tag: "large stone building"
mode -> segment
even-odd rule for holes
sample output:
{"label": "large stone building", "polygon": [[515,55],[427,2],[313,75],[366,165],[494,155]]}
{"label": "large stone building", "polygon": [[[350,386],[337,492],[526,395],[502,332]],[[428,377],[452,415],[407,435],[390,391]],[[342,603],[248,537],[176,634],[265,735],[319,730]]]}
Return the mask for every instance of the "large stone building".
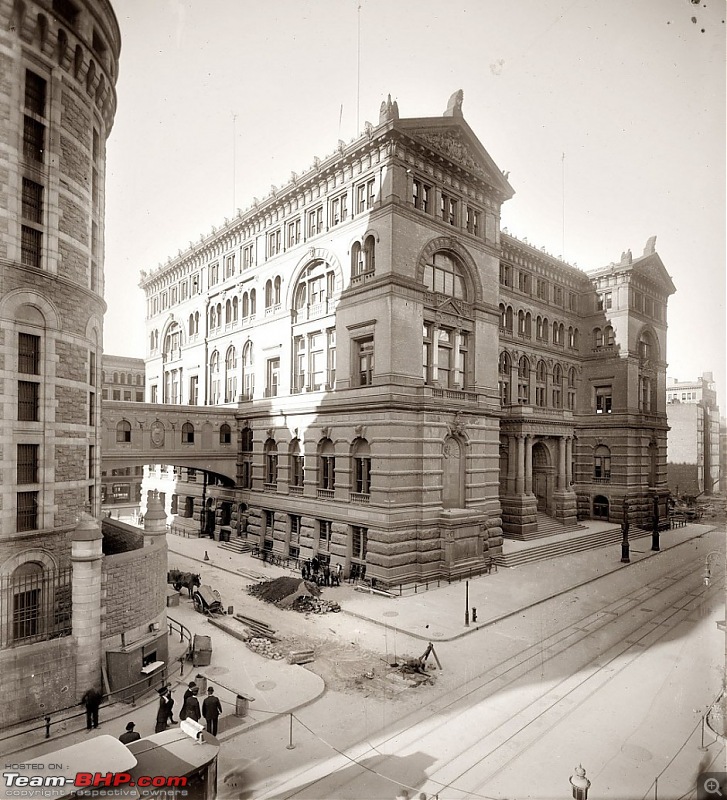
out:
{"label": "large stone building", "polygon": [[707,372],[695,381],[683,381],[673,378],[667,379],[667,420],[670,428],[668,438],[668,487],[677,495],[709,495],[721,491],[720,411],[717,402],[716,384],[712,372]]}
{"label": "large stone building", "polygon": [[[104,661],[112,688],[145,678],[141,667],[148,657],[166,656],[165,587],[160,575],[166,564],[165,536],[100,525],[100,379],[104,306],[103,256],[105,149],[116,107],[115,85],[120,47],[119,25],[108,0],[0,0],[0,399],[3,423],[0,435],[0,671],[8,698],[3,714],[4,725],[76,706],[83,692],[94,684],[101,686]],[[161,623],[162,633],[150,636],[151,624]]]}
{"label": "large stone building", "polygon": [[[443,117],[403,119],[391,100],[382,104],[379,123],[290,181],[140,281],[147,298],[147,401],[176,405],[238,405],[239,443],[237,487],[226,496],[232,525],[267,549],[342,563],[347,572],[365,573],[384,585],[467,574],[501,551],[503,535],[523,538],[588,517],[620,520],[625,498],[630,504],[632,521],[647,520],[656,497],[665,509],[666,477],[665,359],[667,298],[675,289],[650,239],[640,257],[625,251],[618,262],[588,274],[500,230],[500,208],[514,190],[463,118],[461,93],[454,94]],[[191,422],[178,435],[195,436]]]}

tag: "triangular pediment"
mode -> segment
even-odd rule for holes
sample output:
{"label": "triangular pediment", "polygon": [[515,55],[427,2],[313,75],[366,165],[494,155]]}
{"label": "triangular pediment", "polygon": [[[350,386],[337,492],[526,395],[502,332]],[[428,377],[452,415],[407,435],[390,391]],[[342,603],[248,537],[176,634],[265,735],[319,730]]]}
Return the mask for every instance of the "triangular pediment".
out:
{"label": "triangular pediment", "polygon": [[632,266],[633,272],[659,287],[668,295],[675,293],[676,288],[661,259],[657,253],[653,253],[634,260]]}
{"label": "triangular pediment", "polygon": [[403,131],[410,137],[427,148],[435,155],[445,159],[487,183],[502,194],[505,200],[515,194],[505,175],[497,166],[464,119],[460,117],[399,119],[393,123],[396,128]]}

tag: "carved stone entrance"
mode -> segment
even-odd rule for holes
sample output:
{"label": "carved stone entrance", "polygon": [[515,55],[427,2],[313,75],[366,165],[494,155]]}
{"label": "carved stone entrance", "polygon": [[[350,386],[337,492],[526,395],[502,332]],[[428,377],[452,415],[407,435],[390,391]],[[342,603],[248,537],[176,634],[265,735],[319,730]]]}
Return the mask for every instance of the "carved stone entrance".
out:
{"label": "carved stone entrance", "polygon": [[545,513],[552,513],[553,501],[552,503],[555,473],[549,449],[543,442],[537,442],[533,445],[532,452],[533,474],[533,493],[535,494],[538,511]]}

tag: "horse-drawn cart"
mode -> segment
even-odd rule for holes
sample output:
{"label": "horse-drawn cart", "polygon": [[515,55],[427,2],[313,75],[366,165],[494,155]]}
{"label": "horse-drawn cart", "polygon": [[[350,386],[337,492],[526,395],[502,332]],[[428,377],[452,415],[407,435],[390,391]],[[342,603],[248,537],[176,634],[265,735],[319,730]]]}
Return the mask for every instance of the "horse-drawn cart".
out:
{"label": "horse-drawn cart", "polygon": [[219,614],[223,615],[226,613],[223,608],[221,596],[219,592],[213,589],[208,585],[200,585],[193,590],[193,599],[195,610],[206,615]]}

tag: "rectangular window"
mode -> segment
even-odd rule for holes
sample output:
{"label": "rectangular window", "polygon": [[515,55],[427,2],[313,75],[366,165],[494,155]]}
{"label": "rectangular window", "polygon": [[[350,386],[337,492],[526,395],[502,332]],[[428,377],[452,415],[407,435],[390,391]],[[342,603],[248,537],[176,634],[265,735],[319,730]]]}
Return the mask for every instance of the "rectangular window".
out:
{"label": "rectangular window", "polygon": [[25,109],[41,117],[45,116],[46,96],[46,90],[47,84],[46,80],[29,70],[26,70],[25,93]]}
{"label": "rectangular window", "polygon": [[612,292],[609,291],[604,293],[603,297],[603,301],[602,305],[603,309],[608,310],[612,308]]}
{"label": "rectangular window", "polygon": [[357,355],[357,364],[358,386],[366,386],[372,384],[374,360],[374,338],[372,336],[356,341]]}
{"label": "rectangular window", "polygon": [[327,555],[330,551],[330,547],[332,534],[332,522],[328,520],[318,520],[319,533],[318,544],[318,556],[322,553]]}
{"label": "rectangular window", "polygon": [[39,446],[35,444],[17,444],[17,484],[33,484],[38,482],[38,458]]}
{"label": "rectangular window", "polygon": [[25,114],[24,119],[23,142],[23,154],[26,159],[40,163],[43,163],[44,149],[45,126],[40,122]]}
{"label": "rectangular window", "polygon": [[217,284],[219,279],[219,266],[216,262],[215,264],[208,266],[208,285],[213,286]]}
{"label": "rectangular window", "polygon": [[29,179],[23,178],[22,193],[22,214],[25,219],[35,223],[41,223],[43,211],[43,186]]}
{"label": "rectangular window", "polygon": [[574,292],[569,292],[568,299],[568,304],[569,310],[574,311],[578,310],[577,296]]}
{"label": "rectangular window", "polygon": [[189,393],[188,400],[190,405],[197,405],[199,397],[199,376],[191,376],[189,383]]}
{"label": "rectangular window", "polygon": [[18,333],[18,372],[26,374],[40,375],[40,337],[35,335],[23,333]]}
{"label": "rectangular window", "polygon": [[289,222],[287,226],[287,247],[292,247],[300,243],[301,237],[301,223],[300,219],[296,219],[296,220]]}
{"label": "rectangular window", "polygon": [[95,426],[96,422],[95,394],[94,392],[89,392],[89,426]]}
{"label": "rectangular window", "polygon": [[39,421],[39,383],[23,381],[18,381],[18,421]]}
{"label": "rectangular window", "polygon": [[327,371],[326,390],[333,390],[335,387],[336,373],[336,334],[335,329],[329,329],[327,332]]}
{"label": "rectangular window", "polygon": [[536,282],[536,293],[538,298],[542,300],[547,301],[548,297],[548,286],[547,282],[543,279],[538,278]]}
{"label": "rectangular window", "polygon": [[475,236],[479,236],[482,229],[481,220],[481,212],[469,206],[467,207],[466,224],[467,231]]}
{"label": "rectangular window", "polygon": [[27,491],[25,492],[18,492],[16,498],[16,528],[17,532],[33,530],[38,528],[38,491]]}
{"label": "rectangular window", "polygon": [[347,193],[331,200],[331,226],[335,226],[346,221],[347,217]]}
{"label": "rectangular window", "polygon": [[21,243],[21,260],[22,264],[40,269],[41,263],[42,237],[42,232],[24,225],[21,225],[21,232],[22,236]]}
{"label": "rectangular window", "polygon": [[95,461],[95,446],[89,444],[88,451],[88,473],[87,475],[88,479],[93,479],[94,475]]}
{"label": "rectangular window", "polygon": [[553,286],[553,302],[558,305],[563,306],[563,288],[559,286]]}
{"label": "rectangular window", "polygon": [[248,269],[254,265],[254,253],[253,246],[254,245],[250,244],[245,246],[242,250],[242,269]]}
{"label": "rectangular window", "polygon": [[413,194],[412,198],[414,207],[426,213],[430,213],[430,203],[431,187],[418,179],[414,179],[413,184]]}
{"label": "rectangular window", "polygon": [[367,548],[367,542],[368,528],[357,526],[351,526],[352,538],[351,536],[352,548],[351,556],[353,560],[362,561],[366,560]]}
{"label": "rectangular window", "polygon": [[518,272],[518,287],[519,291],[529,294],[531,289],[531,278],[530,274],[520,270]]}
{"label": "rectangular window", "polygon": [[440,208],[443,221],[453,226],[457,226],[457,218],[458,204],[457,200],[442,192],[441,197]]}
{"label": "rectangular window", "polygon": [[612,386],[595,386],[596,414],[610,414],[612,410]]}
{"label": "rectangular window", "polygon": [[307,236],[309,237],[317,235],[323,231],[323,210],[322,206],[308,211],[307,220],[308,221],[307,228]]}
{"label": "rectangular window", "polygon": [[289,525],[290,531],[289,540],[288,555],[293,558],[299,558],[300,553],[301,516],[289,514]]}
{"label": "rectangular window", "polygon": [[280,371],[280,358],[274,358],[267,361],[265,397],[276,397],[278,394]]}
{"label": "rectangular window", "polygon": [[281,230],[279,229],[273,231],[268,234],[268,258],[275,256],[281,251]]}
{"label": "rectangular window", "polygon": [[231,254],[225,257],[224,268],[224,278],[227,279],[231,277],[235,274],[235,254]]}
{"label": "rectangular window", "polygon": [[499,272],[499,281],[502,286],[512,287],[512,282],[510,266],[506,264],[500,263]]}
{"label": "rectangular window", "polygon": [[92,387],[96,385],[96,353],[93,351],[89,351],[89,383]]}
{"label": "rectangular window", "polygon": [[356,186],[356,213],[361,213],[367,210],[373,209],[375,200],[375,190],[374,192],[375,182],[373,178]]}

